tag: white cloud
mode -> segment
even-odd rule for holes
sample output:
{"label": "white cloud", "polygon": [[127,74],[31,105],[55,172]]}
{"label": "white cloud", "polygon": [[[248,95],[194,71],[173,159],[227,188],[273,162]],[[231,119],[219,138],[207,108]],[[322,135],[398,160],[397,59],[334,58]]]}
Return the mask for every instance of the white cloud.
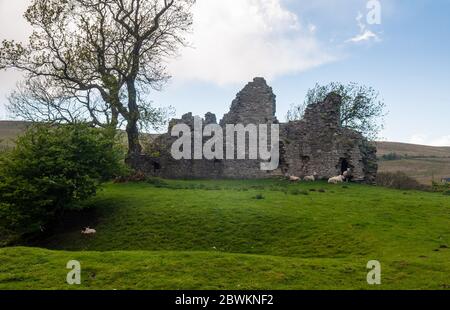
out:
{"label": "white cloud", "polygon": [[378,35],[367,28],[367,26],[363,21],[363,17],[364,17],[361,12],[359,12],[356,18],[357,23],[360,30],[359,34],[346,41],[348,42],[352,42],[356,43],[360,42],[373,40],[376,41],[380,41],[380,39]]}
{"label": "white cloud", "polygon": [[431,141],[431,145],[440,146],[450,146],[450,135],[446,135],[446,136],[439,137],[434,139]]}
{"label": "white cloud", "polygon": [[313,24],[308,24],[308,30],[312,33],[316,32],[317,28],[317,26]]}
{"label": "white cloud", "polygon": [[182,50],[181,57],[170,65],[171,72],[176,78],[184,80],[202,80],[219,84],[240,83],[247,81],[256,76],[263,76],[270,80],[275,77],[290,73],[301,72],[334,60],[333,56],[328,53],[315,36],[316,26],[312,24],[303,25],[297,16],[282,6],[280,0],[241,0],[237,1],[209,0],[198,0],[194,10],[194,30],[190,40],[193,46]]}
{"label": "white cloud", "polygon": [[[16,0],[12,1],[8,0],[0,0],[0,42],[6,39],[13,39],[19,41],[26,41],[32,29],[27,24],[24,18],[21,18],[29,4],[30,0]],[[18,80],[22,78],[22,75],[16,71],[12,70],[0,71],[0,119],[4,119],[8,118],[9,114],[6,110],[5,105],[7,101],[6,97],[14,88]]]}
{"label": "white cloud", "polygon": [[438,137],[431,137],[425,134],[414,134],[408,139],[408,143],[416,144],[421,145],[442,146],[450,146],[450,135],[446,135]]}
{"label": "white cloud", "polygon": [[[334,60],[334,56],[327,52],[321,42],[316,38],[317,26],[311,23],[302,23],[297,15],[282,6],[282,0],[198,0],[194,7],[194,30],[190,40],[192,47],[183,49],[179,58],[169,64],[169,68],[174,77],[179,80],[202,80],[218,84],[239,83],[245,82],[256,76],[264,76],[269,80],[285,74],[301,72]],[[0,0],[0,25],[2,30],[0,35],[1,39],[10,38],[25,40],[30,30],[24,19],[20,17],[25,10],[30,0]],[[8,73],[1,73],[0,78],[10,89],[14,81],[8,80]],[[3,94],[5,89],[0,89]]]}
{"label": "white cloud", "polygon": [[30,0],[16,0],[12,1],[8,0],[0,0],[0,41],[4,39],[12,39],[20,41],[25,41],[28,37],[31,32],[31,28],[23,17],[23,15],[30,3]]}
{"label": "white cloud", "polygon": [[426,140],[427,136],[423,134],[414,134],[408,139],[408,143],[422,145],[426,143]]}
{"label": "white cloud", "polygon": [[378,36],[376,34],[369,30],[365,30],[364,32],[350,39],[349,40],[349,41],[357,43],[358,42],[364,41],[368,41],[372,39],[378,40]]}

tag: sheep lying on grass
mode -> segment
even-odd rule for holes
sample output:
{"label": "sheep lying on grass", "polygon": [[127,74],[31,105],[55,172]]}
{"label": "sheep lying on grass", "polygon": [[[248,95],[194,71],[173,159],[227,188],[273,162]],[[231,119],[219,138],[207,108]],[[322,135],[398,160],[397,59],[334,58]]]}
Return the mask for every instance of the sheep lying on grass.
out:
{"label": "sheep lying on grass", "polygon": [[317,174],[315,171],[314,174],[310,176],[305,176],[303,179],[303,181],[309,182],[313,182],[316,181],[317,175]]}
{"label": "sheep lying on grass", "polygon": [[343,183],[343,182],[345,179],[346,178],[342,175],[334,177],[333,177],[328,180],[329,185],[330,184],[334,184]]}
{"label": "sheep lying on grass", "polygon": [[289,176],[289,181],[293,182],[297,182],[301,180],[300,177],[293,176]]}
{"label": "sheep lying on grass", "polygon": [[96,230],[94,229],[92,229],[88,227],[84,228],[81,232],[82,235],[92,235],[96,234]]}
{"label": "sheep lying on grass", "polygon": [[303,181],[308,182],[313,182],[315,181],[315,177],[313,176],[305,176],[303,179]]}

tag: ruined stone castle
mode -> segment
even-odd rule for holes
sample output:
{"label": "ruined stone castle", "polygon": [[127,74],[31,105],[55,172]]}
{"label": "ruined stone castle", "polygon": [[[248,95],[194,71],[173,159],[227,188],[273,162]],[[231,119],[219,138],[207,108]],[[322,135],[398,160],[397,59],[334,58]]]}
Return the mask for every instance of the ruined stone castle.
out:
{"label": "ruined stone castle", "polygon": [[[316,174],[319,179],[325,179],[338,175],[350,168],[354,181],[373,183],[377,173],[376,148],[359,133],[341,126],[340,115],[341,97],[335,94],[331,94],[322,102],[314,103],[307,107],[302,120],[286,123],[279,123],[275,115],[276,111],[276,96],[263,78],[256,78],[248,84],[237,95],[231,106],[230,110],[219,123],[220,125],[231,124],[280,124],[280,160],[278,169],[271,171],[261,171],[259,160],[228,160],[224,159],[202,160],[188,159],[176,160],[171,157],[171,145],[178,137],[171,137],[171,129],[174,125],[183,123],[193,128],[194,118],[192,113],[186,114],[180,119],[174,119],[170,122],[168,133],[156,136],[152,141],[146,155],[142,155],[139,166],[146,175],[168,178],[200,178],[207,179],[230,178],[237,179],[266,178],[290,175],[301,177]],[[217,123],[216,115],[207,112],[203,120],[204,125]]]}

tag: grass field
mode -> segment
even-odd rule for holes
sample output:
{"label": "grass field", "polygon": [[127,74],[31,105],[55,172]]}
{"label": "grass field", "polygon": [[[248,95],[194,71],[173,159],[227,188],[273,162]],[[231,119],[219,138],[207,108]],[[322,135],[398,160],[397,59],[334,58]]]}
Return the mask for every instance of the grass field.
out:
{"label": "grass field", "polygon": [[[354,184],[333,186],[324,183],[294,184],[276,180],[258,181],[156,181],[152,183],[108,184],[89,204],[96,207],[78,214],[68,215],[60,227],[46,237],[14,247],[0,249],[0,289],[399,289],[450,289],[450,197],[442,194],[411,191],[407,192]],[[80,261],[82,266],[82,285],[72,288],[65,283],[66,263],[74,259]],[[366,284],[366,265],[369,260],[380,260],[382,267],[382,285],[375,287]],[[98,233],[93,237],[84,237],[79,232],[83,226],[95,227]]]}

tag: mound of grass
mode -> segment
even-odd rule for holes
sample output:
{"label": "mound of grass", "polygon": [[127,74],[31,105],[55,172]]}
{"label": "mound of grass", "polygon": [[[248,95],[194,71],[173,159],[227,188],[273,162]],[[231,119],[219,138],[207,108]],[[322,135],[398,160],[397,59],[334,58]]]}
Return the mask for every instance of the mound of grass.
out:
{"label": "mound of grass", "polygon": [[[424,258],[405,259],[400,257],[383,261],[382,286],[375,287],[366,285],[366,271],[367,258],[361,257],[337,259],[317,258],[300,258],[263,255],[249,255],[217,252],[147,251],[93,252],[82,251],[78,252],[52,251],[40,249],[19,247],[0,249],[0,289],[59,289],[64,290],[85,289],[148,289],[152,290],[167,289],[173,290],[218,289],[248,290],[285,289],[417,289],[444,289],[449,287],[449,266],[442,259],[442,251]],[[69,260],[78,260],[81,265],[81,285],[69,286],[66,282],[67,269],[66,265]]]}
{"label": "mound of grass", "polygon": [[294,195],[309,195],[309,192],[305,190],[304,190],[295,189],[291,191],[291,194]]}
{"label": "mound of grass", "polygon": [[[377,259],[382,263],[383,284],[380,288],[400,288],[409,289],[450,287],[450,250],[439,247],[450,242],[450,198],[439,193],[408,191],[408,196],[397,190],[348,183],[347,188],[322,182],[295,184],[277,180],[243,181],[181,181],[163,180],[164,187],[159,182],[147,183],[108,184],[88,205],[96,208],[76,214],[68,214],[59,228],[37,241],[21,243],[34,248],[7,248],[0,250],[0,288],[65,288],[65,263],[71,259],[79,259],[85,269],[85,281],[80,288],[211,289],[274,289],[330,288],[343,289],[370,288],[365,281],[367,261]],[[80,228],[90,226],[97,230],[97,235],[90,237],[81,236]],[[297,190],[304,191],[309,195],[285,195]],[[309,191],[317,187],[327,193]],[[258,195],[263,195],[265,199],[253,199]]]}

